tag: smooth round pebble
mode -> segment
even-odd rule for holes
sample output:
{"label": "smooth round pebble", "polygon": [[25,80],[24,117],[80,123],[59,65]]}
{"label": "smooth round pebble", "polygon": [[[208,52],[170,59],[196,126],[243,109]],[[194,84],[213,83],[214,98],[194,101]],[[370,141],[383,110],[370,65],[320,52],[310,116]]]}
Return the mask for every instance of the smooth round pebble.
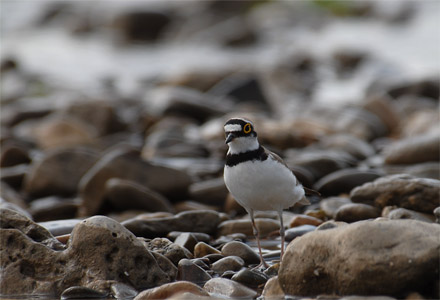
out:
{"label": "smooth round pebble", "polygon": [[362,220],[373,219],[379,217],[381,213],[379,209],[370,205],[359,203],[350,203],[342,206],[336,211],[335,221],[341,221],[345,222],[350,223]]}
{"label": "smooth round pebble", "polygon": [[261,261],[260,260],[259,256],[251,247],[244,243],[236,241],[232,241],[227,243],[222,247],[221,252],[224,256],[229,256],[234,255],[239,257],[243,259],[246,265],[257,264]]}
{"label": "smooth round pebble", "polygon": [[211,269],[217,273],[221,274],[227,271],[237,271],[241,269],[244,265],[245,264],[243,259],[237,256],[228,256],[219,260],[212,264]]}

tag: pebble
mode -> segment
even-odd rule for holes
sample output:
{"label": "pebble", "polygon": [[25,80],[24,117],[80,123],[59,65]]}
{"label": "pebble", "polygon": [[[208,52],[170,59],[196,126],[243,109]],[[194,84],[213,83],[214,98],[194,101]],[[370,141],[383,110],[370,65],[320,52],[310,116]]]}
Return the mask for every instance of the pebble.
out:
{"label": "pebble", "polygon": [[160,286],[143,291],[136,296],[133,300],[152,300],[167,299],[178,293],[190,292],[192,294],[203,296],[209,296],[209,294],[203,289],[197,285],[193,283],[186,281],[179,281],[175,282],[169,283]]}
{"label": "pebble", "polygon": [[80,286],[72,286],[63,291],[64,292],[60,295],[62,300],[67,299],[82,299],[86,298],[95,299],[100,299],[105,298],[109,295],[107,293],[103,293],[86,287]]}
{"label": "pebble", "polygon": [[25,178],[24,189],[29,196],[34,198],[52,195],[72,195],[76,193],[78,189],[78,184],[83,176],[99,158],[98,154],[95,150],[88,148],[65,148],[45,153],[41,159],[34,159]]}
{"label": "pebble", "polygon": [[24,179],[26,175],[29,171],[29,165],[25,164],[19,164],[21,165],[17,165],[10,167],[1,168],[0,180],[5,183],[14,188],[18,190],[20,190],[22,186]]}
{"label": "pebble", "polygon": [[385,161],[386,164],[411,164],[434,161],[436,162],[440,161],[440,136],[437,132],[433,134],[421,135],[401,140],[394,143],[384,149]]}
{"label": "pebble", "polygon": [[294,216],[289,224],[290,229],[291,228],[300,226],[305,225],[309,225],[318,226],[324,222],[320,219],[306,215],[297,215],[295,216]]}
{"label": "pebble", "polygon": [[225,185],[223,177],[220,177],[212,179],[194,183],[189,187],[189,194],[191,198],[196,201],[201,203],[220,206],[224,206],[225,200],[228,194],[228,191]]}
{"label": "pebble", "polygon": [[229,279],[223,278],[214,278],[206,282],[204,286],[204,290],[215,296],[217,295],[226,297],[235,298],[248,298],[252,299],[257,296],[257,292],[239,283]]}
{"label": "pebble", "polygon": [[60,198],[56,196],[52,196],[32,201],[29,208],[29,211],[32,215],[34,220],[38,222],[65,219],[69,219],[73,218],[77,215],[77,211],[79,206],[79,201],[76,199],[66,199]]}
{"label": "pebble", "polygon": [[172,242],[166,238],[156,238],[152,240],[144,240],[144,244],[146,248],[150,251],[159,253],[163,255],[167,258],[177,266],[180,260],[184,258],[192,258],[192,254],[187,249],[176,244]]}
{"label": "pebble", "polygon": [[430,214],[426,214],[418,212],[403,208],[397,208],[390,211],[386,214],[387,215],[382,214],[383,217],[386,217],[392,220],[403,219],[411,219],[425,222],[432,223],[434,222],[435,218],[434,216]]}
{"label": "pebble", "polygon": [[[211,237],[209,234],[198,232],[190,232],[196,239],[198,241],[202,241],[208,244],[211,239]],[[184,233],[189,233],[187,232],[175,231],[171,231],[167,236],[168,239],[175,241],[180,235]]]}
{"label": "pebble", "polygon": [[24,164],[28,164],[31,162],[31,158],[30,158],[28,149],[25,148],[18,145],[15,145],[11,144],[9,145],[2,145],[2,150],[0,156],[0,166],[1,168],[10,167],[17,165]]}
{"label": "pebble", "polygon": [[273,276],[275,277],[270,278],[266,283],[263,290],[262,295],[265,299],[271,299],[278,300],[285,299],[285,295],[284,292],[281,287],[278,280],[278,276]]}
{"label": "pebble", "polygon": [[340,221],[349,223],[356,222],[362,220],[373,219],[381,216],[381,214],[379,209],[373,206],[365,204],[359,203],[350,203],[342,206],[336,211],[335,221]]}
{"label": "pebble", "polygon": [[[134,181],[155,191],[169,199],[174,199],[184,197],[191,182],[190,177],[184,172],[171,168],[154,165],[141,159],[132,149],[120,149],[116,149],[107,153],[87,171],[87,173],[83,176],[79,185],[79,190],[82,200],[81,215],[90,215],[98,212],[105,195],[105,186],[107,181],[112,178],[117,178]],[[167,178],[173,178],[172,182]]]}
{"label": "pebble", "polygon": [[133,209],[143,210],[153,212],[174,212],[174,209],[170,202],[163,195],[133,181],[120,179],[116,178],[112,178],[107,181],[105,185],[105,194],[104,196],[111,206],[114,209],[119,211]]}
{"label": "pebble", "polygon": [[315,183],[314,188],[323,195],[328,196],[334,196],[346,193],[348,194],[352,189],[365,183],[370,182],[380,177],[381,173],[373,170],[363,171],[362,170],[349,168],[349,169],[338,170],[323,177],[317,182]]}
{"label": "pebble", "polygon": [[244,269],[233,275],[231,279],[244,285],[251,288],[257,288],[265,284],[269,278],[266,274],[255,269]]}
{"label": "pebble", "polygon": [[163,255],[158,252],[152,251],[151,252],[151,253],[156,260],[157,263],[162,270],[173,280],[177,278],[178,268],[174,265],[172,261]]}
{"label": "pebble", "polygon": [[132,287],[126,284],[119,282],[117,282],[111,285],[111,293],[114,298],[119,299],[131,299],[137,296],[138,292]]}
{"label": "pebble", "polygon": [[82,221],[80,220],[82,219],[65,219],[63,220],[56,220],[52,221],[40,222],[38,224],[43,227],[47,229],[53,236],[58,236],[68,234],[70,234],[75,226]]}
{"label": "pebble", "polygon": [[308,225],[303,225],[296,227],[287,229],[285,232],[285,240],[288,242],[292,241],[292,240],[309,232],[314,231],[317,227],[318,226]]}
{"label": "pebble", "polygon": [[249,246],[247,244],[237,241],[233,241],[226,243],[221,249],[221,254],[225,256],[237,256],[241,258],[242,258],[246,265],[258,264],[260,261],[259,255]]}
{"label": "pebble", "polygon": [[[11,202],[9,202],[0,197],[0,208],[5,209],[11,210],[16,212],[26,217],[31,220],[32,220],[32,216],[25,209],[18,205]],[[2,183],[1,191],[3,195],[4,192],[5,194],[5,189],[2,187],[6,186]],[[25,206],[24,204],[23,207]]]}
{"label": "pebble", "polygon": [[189,250],[191,252],[195,251],[194,250],[195,245],[197,244],[198,240],[194,234],[187,232],[186,233],[182,233],[175,239],[174,243]]}
{"label": "pebble", "polygon": [[207,256],[205,255],[214,254],[220,254],[222,253],[218,250],[207,244],[203,242],[199,242],[195,245],[194,250],[194,257],[199,258]]}
{"label": "pebble", "polygon": [[347,223],[346,222],[330,220],[323,223],[316,228],[316,230],[323,230],[332,229],[341,226],[347,225]]}
{"label": "pebble", "polygon": [[237,256],[228,256],[219,260],[212,264],[211,269],[215,272],[219,274],[221,274],[227,271],[237,271],[241,269],[245,264],[243,259]]}
{"label": "pebble", "polygon": [[[253,232],[252,225],[250,219],[243,219],[239,220],[231,220],[225,221],[219,224],[218,229],[218,235],[227,235],[235,233],[242,233],[248,236],[253,236]],[[279,222],[275,220],[266,218],[255,218],[255,223],[259,230],[261,238],[262,237],[266,236],[274,231],[279,230]]]}
{"label": "pebble", "polygon": [[202,268],[198,265],[192,261],[188,259],[181,259],[178,264],[178,269],[177,280],[188,281],[196,284],[201,286],[211,279],[211,276]]}
{"label": "pebble", "polygon": [[438,196],[440,193],[440,181],[435,179],[415,178],[408,175],[399,174],[380,178],[372,182],[363,185],[352,190],[350,197],[353,202],[369,204],[377,207],[381,209],[386,206],[395,205],[404,208],[426,213],[431,213],[438,205]]}
{"label": "pebble", "polygon": [[334,219],[336,215],[337,210],[342,206],[346,204],[352,203],[350,199],[349,198],[335,197],[331,197],[329,198],[323,199],[320,203],[320,209],[324,211],[327,216]]}

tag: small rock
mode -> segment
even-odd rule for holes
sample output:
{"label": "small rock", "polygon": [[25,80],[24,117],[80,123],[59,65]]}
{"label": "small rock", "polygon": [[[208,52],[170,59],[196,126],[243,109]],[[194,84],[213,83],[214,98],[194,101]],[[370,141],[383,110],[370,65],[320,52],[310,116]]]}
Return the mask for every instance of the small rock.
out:
{"label": "small rock", "polygon": [[64,292],[60,295],[62,300],[67,299],[82,299],[87,298],[94,299],[105,298],[109,295],[107,293],[103,293],[86,287],[80,286],[72,286],[63,291]]}
{"label": "small rock", "polygon": [[226,198],[228,194],[228,191],[225,185],[223,177],[219,178],[211,179],[191,184],[189,188],[189,193],[191,198],[198,202],[213,205],[223,206]]}
{"label": "small rock", "polygon": [[98,155],[94,150],[86,148],[66,148],[49,152],[42,157],[42,159],[34,160],[30,166],[29,173],[25,176],[24,189],[31,197],[42,197],[50,195],[74,195],[77,191],[79,182],[82,177],[92,166],[98,159]]}
{"label": "small rock", "polygon": [[82,221],[79,219],[67,219],[63,220],[58,220],[52,221],[40,222],[39,225],[42,226],[48,230],[52,235],[57,236],[68,234],[70,234],[75,226]]}
{"label": "small rock", "polygon": [[293,217],[289,225],[290,228],[296,227],[304,225],[309,225],[318,226],[324,222],[320,219],[306,215],[298,215]]}
{"label": "small rock", "polygon": [[2,150],[0,156],[0,167],[2,168],[7,167],[11,167],[17,165],[30,163],[31,160],[29,156],[28,150],[23,147],[17,146],[19,145],[2,145]]}
{"label": "small rock", "polygon": [[176,244],[187,249],[191,252],[195,251],[194,250],[195,245],[197,244],[198,240],[192,233],[186,232],[187,233],[182,233],[178,236],[174,242]]}
{"label": "small rock", "polygon": [[237,271],[241,269],[244,265],[244,260],[241,258],[237,256],[228,256],[219,260],[212,264],[211,269],[215,272],[219,274],[221,274],[227,271]]}
{"label": "small rock", "polygon": [[174,210],[170,202],[164,197],[158,193],[144,186],[132,181],[115,178],[107,180],[105,187],[105,197],[113,208],[119,211],[123,210],[134,209],[143,210],[153,212],[173,212]]}
{"label": "small rock", "polygon": [[339,296],[356,294],[369,295],[384,294],[394,296],[398,298],[410,291],[414,291],[433,296],[435,284],[438,280],[440,246],[437,238],[440,233],[440,227],[436,224],[430,224],[413,220],[395,220],[391,221],[362,221],[328,230],[317,230],[292,241],[287,247],[279,273],[279,283],[286,294],[309,296],[315,296],[321,294],[331,294],[337,291]]}
{"label": "small rock", "polygon": [[314,188],[318,191],[323,195],[331,196],[332,195],[337,195],[345,193],[349,193],[352,189],[365,183],[370,182],[380,177],[381,175],[379,172],[370,170],[366,171],[355,169],[342,169],[344,170],[339,170],[322,177],[319,181],[315,183]]}
{"label": "small rock", "polygon": [[154,257],[156,259],[157,263],[162,270],[167,274],[169,275],[169,276],[172,280],[176,279],[178,271],[177,267],[173,264],[173,262],[163,255],[157,252],[152,251],[151,253]]}
{"label": "small rock", "polygon": [[198,202],[192,201],[181,201],[183,202],[179,202],[174,205],[174,208],[177,212],[192,211],[207,210],[220,211],[220,208],[216,206],[204,204]]}
{"label": "small rock", "polygon": [[126,284],[119,282],[117,282],[111,285],[111,292],[113,297],[117,299],[131,299],[135,297],[138,293],[134,288]]}
{"label": "small rock", "polygon": [[435,219],[433,215],[421,213],[407,209],[403,208],[397,208],[392,210],[387,214],[382,216],[393,220],[402,219],[410,219],[431,223],[433,223]]}
{"label": "small rock", "polygon": [[336,211],[335,221],[341,221],[345,222],[350,223],[362,220],[372,219],[380,217],[380,212],[377,208],[370,205],[359,203],[350,203],[342,206]]}
{"label": "small rock", "polygon": [[433,161],[438,162],[440,159],[440,134],[428,134],[426,135],[411,137],[392,144],[384,150],[385,156],[385,164],[412,164]]}
{"label": "small rock", "polygon": [[[206,243],[207,243],[211,240],[211,236],[209,234],[198,232],[190,232],[195,238],[198,241],[202,241]],[[184,233],[189,233],[187,232],[175,231],[171,231],[167,236],[168,239],[175,241],[180,235]]]}
{"label": "small rock", "polygon": [[199,242],[195,245],[194,250],[194,257],[198,258],[203,257],[209,254],[220,254],[222,253],[218,250],[203,242]]}
{"label": "small rock", "polygon": [[149,241],[145,239],[144,244],[149,251],[156,252],[165,256],[166,257],[177,266],[179,261],[184,258],[192,258],[192,254],[186,249],[176,244],[165,238],[156,238]]}
{"label": "small rock", "polygon": [[0,176],[0,180],[5,183],[14,188],[17,190],[21,190],[22,184],[26,175],[29,171],[29,165],[25,164],[19,164],[21,165],[17,165],[10,167],[1,168]]}
{"label": "small rock", "polygon": [[69,219],[75,217],[79,206],[79,201],[72,199],[62,199],[54,196],[52,197],[48,197],[32,201],[29,208],[29,211],[32,215],[34,220],[38,222],[46,221],[50,221],[56,219]]}
{"label": "small rock", "polygon": [[214,278],[206,282],[204,286],[204,290],[214,295],[220,295],[225,297],[238,298],[254,298],[257,296],[257,292],[235,281],[224,278]]}
{"label": "small rock", "polygon": [[90,215],[96,213],[102,204],[105,193],[105,185],[107,181],[112,178],[117,178],[134,181],[139,184],[147,187],[163,195],[169,199],[184,197],[191,182],[191,180],[186,173],[173,169],[165,167],[153,165],[140,159],[138,155],[127,149],[116,149],[103,156],[82,178],[79,185],[80,196],[83,200],[82,205],[82,215]]}
{"label": "small rock", "polygon": [[251,247],[244,243],[236,241],[232,241],[227,243],[222,247],[221,252],[224,256],[231,256],[233,255],[242,258],[246,265],[258,264],[260,261],[259,255],[254,251]]}
{"label": "small rock", "polygon": [[[248,236],[253,236],[253,231],[251,221],[250,219],[243,219],[239,220],[231,220],[225,221],[219,224],[218,229],[218,235],[227,235],[235,233],[242,233]],[[261,238],[269,234],[274,231],[279,230],[279,222],[275,220],[271,219],[263,218],[256,218],[255,221],[256,225],[259,230]]]}
{"label": "small rock", "polygon": [[278,275],[274,277],[270,278],[266,283],[263,290],[262,295],[264,299],[268,299],[279,300],[285,299],[285,296],[284,292],[281,287],[278,280]]}
{"label": "small rock", "polygon": [[143,291],[136,296],[133,300],[152,300],[167,299],[175,294],[180,293],[189,292],[196,295],[205,296],[210,296],[205,290],[193,283],[186,281],[179,281],[165,284],[161,286],[146,290]]}
{"label": "small rock", "polygon": [[195,263],[192,261],[188,259],[181,259],[178,264],[178,271],[177,280],[189,281],[198,285],[202,285],[206,283],[207,281],[211,279],[211,277],[208,273]]}
{"label": "small rock", "polygon": [[440,181],[434,179],[416,178],[406,175],[393,175],[380,178],[372,182],[363,185],[352,190],[350,197],[353,202],[362,203],[373,205],[381,209],[386,206],[396,205],[396,206],[421,212],[430,213],[438,206],[438,196],[440,193]]}
{"label": "small rock", "polygon": [[257,288],[261,286],[267,282],[268,278],[268,276],[261,272],[257,270],[253,269],[243,269],[234,275],[231,279],[244,285],[251,288]]}
{"label": "small rock", "polygon": [[338,197],[331,197],[329,198],[323,199],[320,203],[320,209],[324,211],[327,216],[334,219],[336,215],[337,210],[342,206],[346,204],[352,203],[350,199],[346,198]]}
{"label": "small rock", "polygon": [[221,218],[219,213],[212,211],[185,211],[187,212],[182,212],[172,217],[168,217],[151,219],[143,219],[135,218],[122,222],[122,224],[137,236],[148,238],[162,237],[167,235],[169,232],[173,231],[200,232],[210,234],[214,233],[217,229],[217,227],[220,222]]}
{"label": "small rock", "polygon": [[303,225],[296,227],[287,229],[285,232],[285,240],[288,242],[292,241],[292,240],[309,232],[313,231],[318,227],[311,225]]}
{"label": "small rock", "polygon": [[[32,216],[24,209],[20,206],[16,204],[9,202],[0,197],[0,208],[4,209],[8,209],[16,212],[28,218],[28,219],[32,220]],[[4,189],[2,188],[5,186],[2,182],[1,192],[2,194],[4,193]]]}
{"label": "small rock", "polygon": [[325,222],[316,228],[316,230],[323,230],[332,229],[341,226],[347,225],[347,223],[339,221],[330,220]]}

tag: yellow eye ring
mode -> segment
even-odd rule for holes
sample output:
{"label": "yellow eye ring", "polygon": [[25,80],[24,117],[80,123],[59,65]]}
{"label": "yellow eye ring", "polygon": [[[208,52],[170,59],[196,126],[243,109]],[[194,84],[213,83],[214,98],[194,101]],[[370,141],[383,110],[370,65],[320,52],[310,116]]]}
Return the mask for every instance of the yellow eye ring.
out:
{"label": "yellow eye ring", "polygon": [[252,129],[250,123],[247,123],[243,128],[243,132],[246,134],[250,133]]}

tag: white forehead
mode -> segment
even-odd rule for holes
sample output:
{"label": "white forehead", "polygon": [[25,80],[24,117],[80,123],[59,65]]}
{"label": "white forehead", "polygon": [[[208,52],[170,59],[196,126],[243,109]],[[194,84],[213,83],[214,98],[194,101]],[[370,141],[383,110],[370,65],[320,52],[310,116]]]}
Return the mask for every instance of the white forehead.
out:
{"label": "white forehead", "polygon": [[224,126],[225,133],[226,132],[231,132],[242,131],[242,126],[239,124],[228,124]]}

